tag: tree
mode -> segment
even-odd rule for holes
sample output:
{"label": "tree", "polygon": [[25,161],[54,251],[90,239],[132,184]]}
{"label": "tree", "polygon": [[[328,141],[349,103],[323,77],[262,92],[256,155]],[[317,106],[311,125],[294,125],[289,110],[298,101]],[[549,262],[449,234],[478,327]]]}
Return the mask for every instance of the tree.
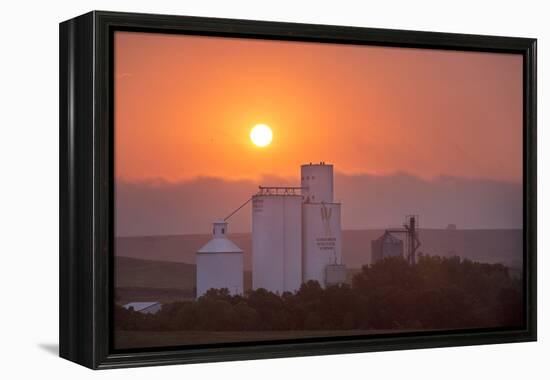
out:
{"label": "tree", "polygon": [[232,296],[227,289],[210,289],[197,300],[167,304],[156,314],[145,314],[115,305],[115,326],[122,330],[153,330],[157,331],[182,330],[236,331],[269,330],[337,330],[370,329],[379,330],[444,329],[511,326],[522,325],[523,294],[521,281],[511,277],[507,268],[500,264],[477,263],[457,257],[445,258],[435,256],[421,255],[416,265],[411,266],[403,258],[391,257],[362,268],[361,272],[354,276],[351,286],[346,284],[322,288],[317,281],[306,281],[296,293],[286,292],[280,295],[261,289],[251,291],[245,296]]}

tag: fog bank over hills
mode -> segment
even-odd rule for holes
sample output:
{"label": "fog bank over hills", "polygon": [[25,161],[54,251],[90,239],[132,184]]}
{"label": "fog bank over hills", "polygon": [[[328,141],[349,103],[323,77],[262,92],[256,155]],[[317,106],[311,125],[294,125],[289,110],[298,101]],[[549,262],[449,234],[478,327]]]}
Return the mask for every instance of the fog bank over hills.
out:
{"label": "fog bank over hills", "polygon": [[[481,179],[471,179],[442,176],[429,180],[402,173],[387,175],[349,175],[335,173],[335,199],[342,203],[342,229],[349,230],[379,229],[392,226],[400,226],[406,214],[420,214],[420,226],[424,228],[444,228],[449,224],[456,224],[459,229],[522,229],[522,185],[518,183]],[[266,176],[259,182],[244,180],[231,181],[219,178],[202,177],[180,182],[152,181],[134,182],[116,181],[116,236],[139,236],[208,234],[213,220],[224,218],[256,192],[259,184],[267,186],[299,186],[299,179],[278,178]],[[230,219],[230,232],[250,232],[251,207],[248,205]]]}

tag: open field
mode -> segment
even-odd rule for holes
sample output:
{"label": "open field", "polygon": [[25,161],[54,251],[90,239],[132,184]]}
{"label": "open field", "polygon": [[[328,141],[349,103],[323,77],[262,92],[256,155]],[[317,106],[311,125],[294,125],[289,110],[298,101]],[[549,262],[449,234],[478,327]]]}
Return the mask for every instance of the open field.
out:
{"label": "open field", "polygon": [[122,305],[132,302],[160,302],[164,304],[173,302],[191,300],[195,299],[195,294],[194,289],[185,290],[181,289],[165,288],[126,287],[118,287],[116,290],[116,297],[115,301],[117,304]]}
{"label": "open field", "polygon": [[[115,274],[115,300],[119,305],[131,302],[141,302],[156,301],[164,303],[194,299],[195,295],[196,275],[196,269],[194,264],[153,260],[146,260],[120,256],[115,256],[116,269]],[[243,281],[245,291],[252,288],[252,271],[245,271]]]}
{"label": "open field", "polygon": [[396,330],[387,331],[379,330],[349,330],[327,331],[311,331],[305,330],[303,331],[165,331],[161,332],[153,331],[115,331],[115,348],[120,349],[175,346],[205,344],[210,344],[234,342],[244,342],[277,340],[307,338],[367,335],[394,332],[404,332]]}

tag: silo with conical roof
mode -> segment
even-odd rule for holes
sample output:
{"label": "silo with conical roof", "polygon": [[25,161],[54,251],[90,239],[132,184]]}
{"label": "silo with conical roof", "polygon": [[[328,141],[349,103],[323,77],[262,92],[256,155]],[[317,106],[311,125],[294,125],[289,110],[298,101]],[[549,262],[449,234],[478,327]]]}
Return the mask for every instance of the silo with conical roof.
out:
{"label": "silo with conical roof", "polygon": [[220,220],[213,223],[213,238],[196,252],[196,292],[198,297],[204,294],[210,289],[220,289],[227,288],[232,295],[239,295],[243,293],[243,251],[235,244],[227,238],[228,228],[227,222]]}

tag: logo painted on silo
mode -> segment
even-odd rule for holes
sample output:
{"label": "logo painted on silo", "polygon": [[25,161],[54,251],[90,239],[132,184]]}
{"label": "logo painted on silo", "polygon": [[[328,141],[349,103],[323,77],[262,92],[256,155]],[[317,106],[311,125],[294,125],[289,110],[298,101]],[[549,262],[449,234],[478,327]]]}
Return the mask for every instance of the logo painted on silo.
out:
{"label": "logo painted on silo", "polygon": [[330,221],[332,213],[332,209],[327,207],[323,204],[320,209],[321,215],[321,221],[322,219],[325,235],[326,236],[332,236],[331,225]]}
{"label": "logo painted on silo", "polygon": [[332,214],[332,209],[323,204],[320,209],[321,219],[323,226],[324,237],[320,237],[316,238],[316,244],[319,250],[334,250],[336,245],[336,238],[332,236],[331,220]]}

